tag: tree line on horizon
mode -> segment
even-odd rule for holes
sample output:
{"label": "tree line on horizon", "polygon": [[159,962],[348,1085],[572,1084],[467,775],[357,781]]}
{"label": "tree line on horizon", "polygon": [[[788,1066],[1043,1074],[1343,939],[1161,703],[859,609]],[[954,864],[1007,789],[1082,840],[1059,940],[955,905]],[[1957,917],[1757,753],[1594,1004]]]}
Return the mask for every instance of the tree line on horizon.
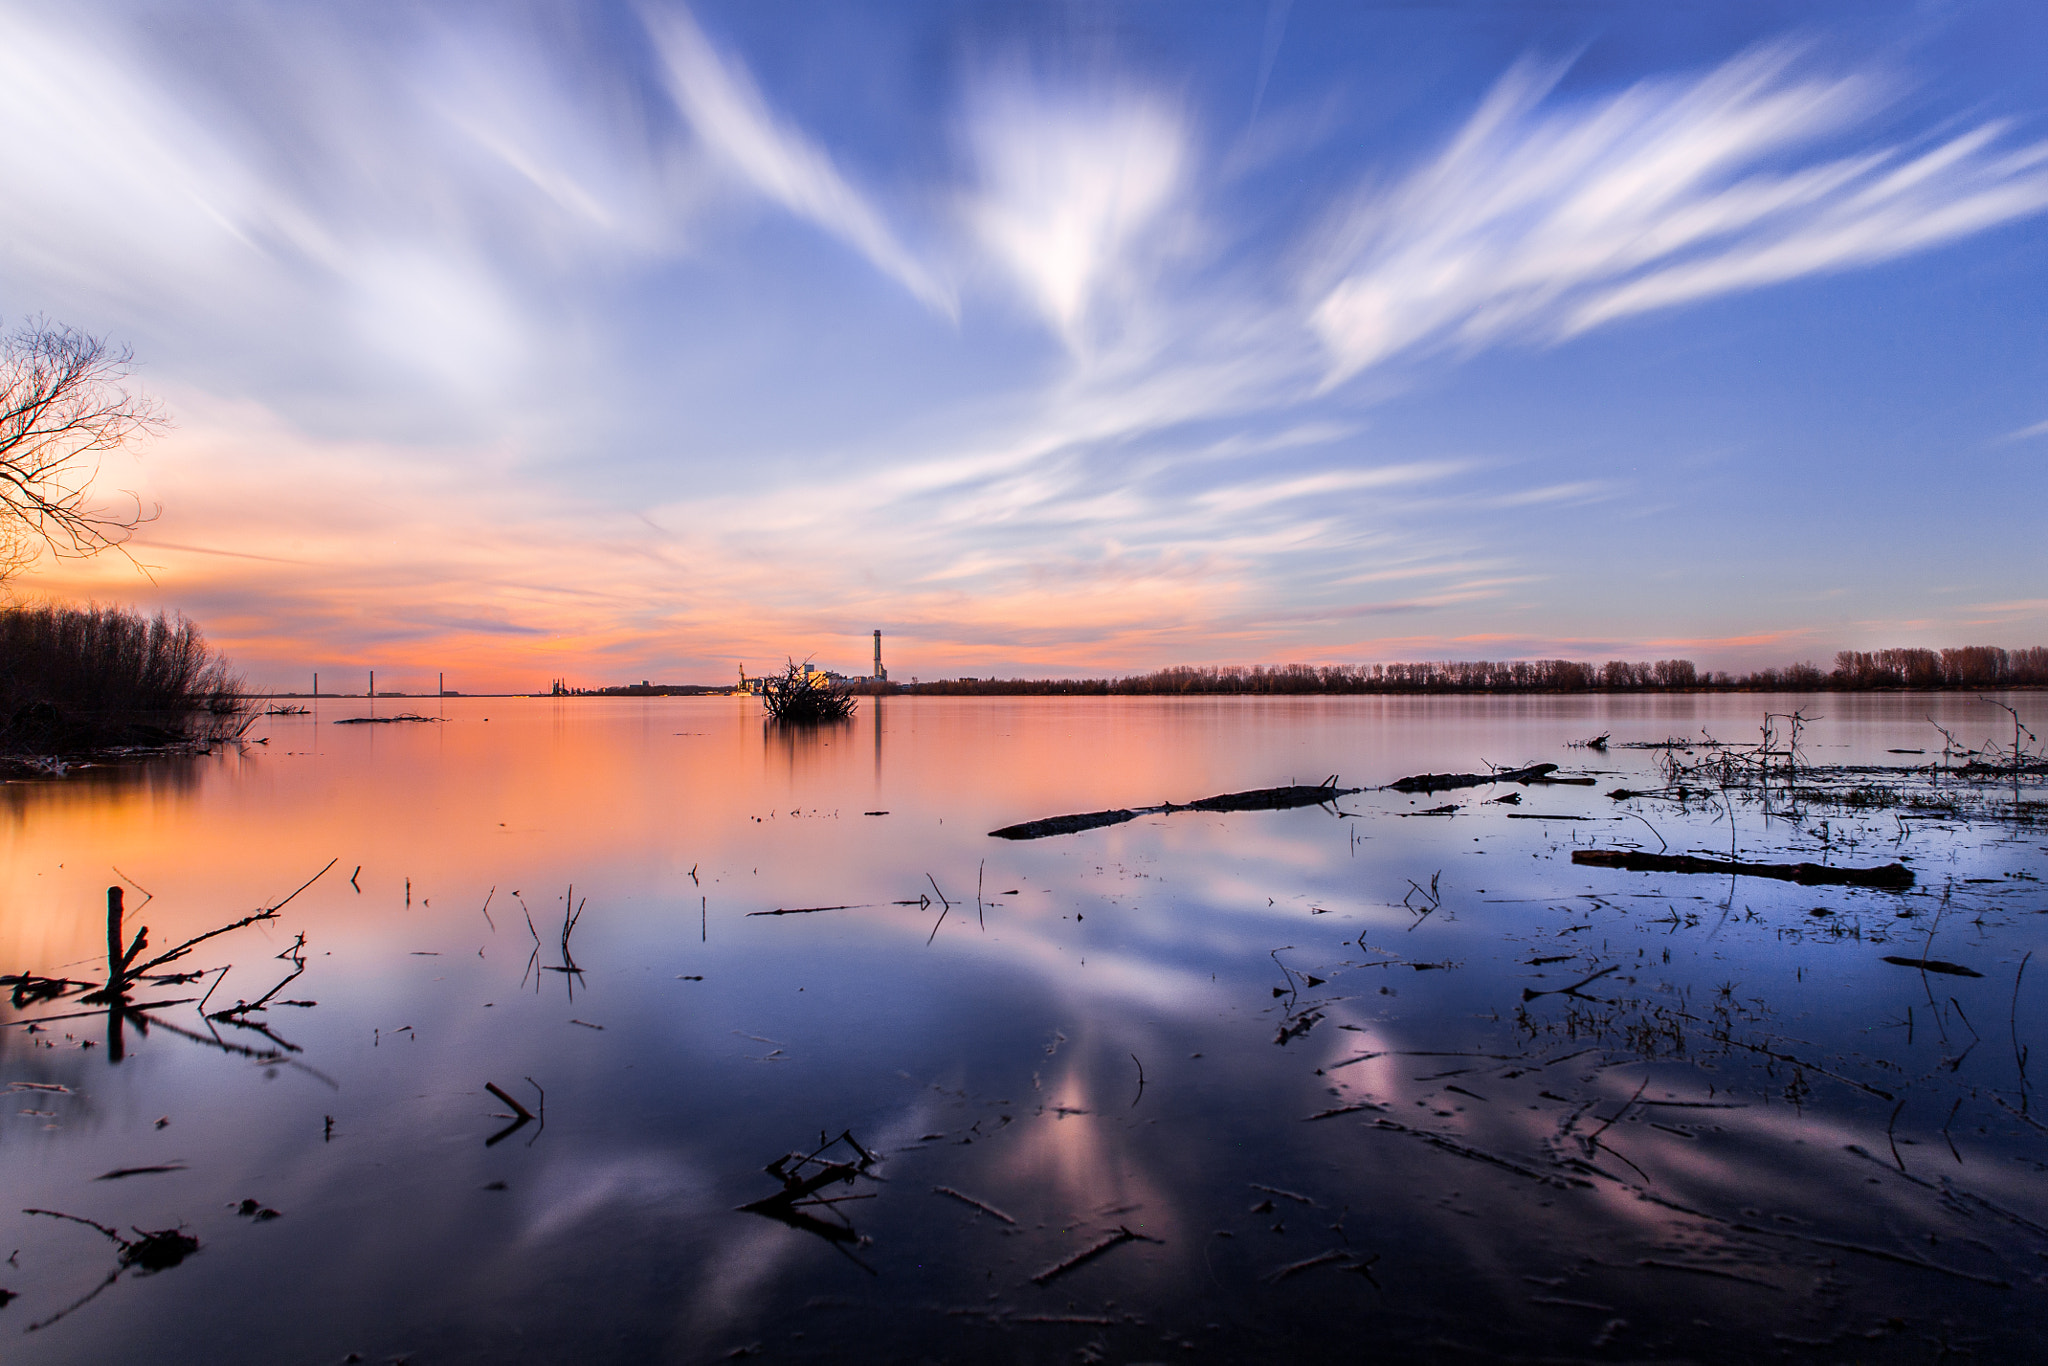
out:
{"label": "tree line on horizon", "polygon": [[944,695],[1267,695],[1409,693],[1716,691],[1859,691],[1889,689],[2048,687],[2048,646],[2009,650],[1992,645],[1937,650],[1914,648],[1838,652],[1832,671],[1809,662],[1740,674],[1701,670],[1690,660],[1584,662],[1571,660],[1447,661],[1361,665],[1178,666],[1120,678],[1064,679],[961,678],[924,682],[859,685],[859,692]]}

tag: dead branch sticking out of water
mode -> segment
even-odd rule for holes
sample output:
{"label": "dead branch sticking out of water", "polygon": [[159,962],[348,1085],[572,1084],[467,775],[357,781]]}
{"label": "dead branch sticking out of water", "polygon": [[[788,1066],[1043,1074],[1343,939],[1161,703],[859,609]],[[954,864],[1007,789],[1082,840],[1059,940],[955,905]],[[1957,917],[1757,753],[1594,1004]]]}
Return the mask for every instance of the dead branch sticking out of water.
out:
{"label": "dead branch sticking out of water", "polygon": [[369,716],[338,719],[331,724],[339,725],[414,723],[439,723],[443,718],[425,716],[414,713],[403,713],[390,716]]}
{"label": "dead branch sticking out of water", "polygon": [[131,1270],[143,1276],[172,1268],[200,1249],[200,1241],[178,1229],[147,1231],[135,1227],[136,1239],[126,1239],[117,1230],[89,1219],[52,1210],[29,1207],[23,1214],[49,1217],[79,1224],[101,1233],[117,1245],[117,1266],[110,1274],[89,1292],[61,1310],[28,1326],[25,1332],[34,1332],[53,1324],[92,1300]]}
{"label": "dead branch sticking out of water", "polygon": [[512,1114],[500,1118],[509,1118],[512,1122],[504,1128],[486,1139],[485,1147],[491,1147],[523,1129],[528,1124],[538,1121],[544,1130],[545,1093],[529,1076],[526,1081],[539,1092],[541,1109],[538,1115],[524,1107],[522,1103],[494,1083],[486,1082],[484,1089],[511,1108]]}
{"label": "dead branch sticking out of water", "polygon": [[1225,812],[1259,810],[1281,810],[1333,804],[1337,798],[1357,793],[1363,789],[1338,787],[1336,774],[1319,784],[1286,786],[1220,794],[1183,804],[1168,802],[1153,806],[1064,815],[1016,824],[989,832],[992,837],[1022,841],[1075,833],[1125,822],[1145,814],[1168,814],[1179,811]]}
{"label": "dead branch sticking out of water", "polygon": [[534,943],[521,983],[522,989],[529,975],[534,981],[538,993],[543,972],[555,972],[562,975],[568,988],[569,999],[573,1002],[574,985],[582,978],[584,970],[574,961],[570,948],[570,939],[580,919],[587,898],[580,903],[574,896],[573,883],[566,892],[564,919],[558,942],[562,962],[553,966],[540,963],[541,941],[531,916],[518,892],[514,892],[515,900],[519,900]]}
{"label": "dead branch sticking out of water", "polygon": [[1914,885],[1914,872],[1899,863],[1867,868],[1836,867],[1810,863],[1785,864],[1650,853],[1630,850],[1583,849],[1572,852],[1573,864],[1618,868],[1628,871],[1719,874],[1739,874],[1793,882],[1803,885],[1841,885],[1903,890]]}
{"label": "dead branch sticking out of water", "polygon": [[[104,983],[81,982],[26,973],[0,978],[0,985],[10,985],[15,1005],[57,1001],[73,994],[79,1003],[104,1007],[108,1018],[108,1059],[114,1063],[124,1060],[123,1026],[133,1022],[145,1035],[152,1024],[228,1052],[274,1060],[298,1049],[245,1017],[270,1005],[280,990],[304,971],[303,934],[278,957],[294,963],[294,970],[256,1002],[244,1002],[205,1018],[210,1034],[199,1034],[153,1018],[146,1012],[189,1002],[193,999],[132,1001],[129,994],[140,986],[190,982],[204,975],[198,972],[158,973],[157,969],[181,959],[199,945],[231,931],[274,919],[283,908],[339,862],[333,859],[316,874],[278,902],[218,928],[196,935],[142,963],[136,961],[148,946],[148,926],[141,927],[124,949],[124,891],[119,885],[107,888],[107,978]],[[272,1050],[253,1050],[226,1043],[210,1027],[216,1021],[256,1030],[279,1047]],[[69,1014],[8,1021],[32,1029],[49,1020],[73,1017]],[[313,1002],[280,1002],[309,1007]],[[202,1016],[206,998],[200,998]]]}
{"label": "dead branch sticking out of water", "polygon": [[[238,1001],[236,1005],[211,1014],[207,1017],[218,1022],[241,1023],[246,1015],[265,1010],[283,988],[303,974],[307,965],[303,950],[305,946],[305,937],[302,931],[276,958],[292,964],[292,970],[277,984],[253,1002]],[[307,1008],[315,1003],[308,1001],[290,1001],[279,1003]]]}
{"label": "dead branch sticking out of water", "polygon": [[[867,1243],[836,1205],[867,1196],[854,1195],[833,1197],[819,1196],[821,1190],[836,1183],[850,1185],[859,1177],[875,1180],[870,1171],[879,1158],[857,1141],[848,1129],[837,1138],[825,1142],[808,1154],[789,1152],[766,1165],[763,1170],[783,1184],[781,1191],[738,1207],[740,1211],[759,1215],[820,1237],[872,1275],[877,1273],[847,1249]],[[830,1159],[823,1155],[844,1144],[854,1155],[847,1159]],[[829,1217],[820,1218],[809,1211],[816,1210]]]}
{"label": "dead branch sticking out of water", "polygon": [[760,693],[765,708],[772,719],[783,724],[813,724],[849,719],[858,706],[849,682],[812,670],[808,661],[800,665],[790,658],[783,675],[762,679]]}

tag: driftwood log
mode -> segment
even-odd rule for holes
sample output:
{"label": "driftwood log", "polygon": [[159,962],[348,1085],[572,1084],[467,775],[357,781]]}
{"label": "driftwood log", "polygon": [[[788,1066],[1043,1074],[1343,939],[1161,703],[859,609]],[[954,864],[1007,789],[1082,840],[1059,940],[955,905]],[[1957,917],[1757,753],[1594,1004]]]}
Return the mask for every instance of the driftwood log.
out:
{"label": "driftwood log", "polygon": [[1737,874],[1788,881],[1804,885],[1842,885],[1903,890],[1915,884],[1914,872],[1899,863],[1863,868],[1829,866],[1803,862],[1795,864],[1768,863],[1679,855],[1657,854],[1630,850],[1586,849],[1573,851],[1573,864],[1618,868],[1629,871],[1713,874]]}
{"label": "driftwood log", "polygon": [[1335,776],[1321,784],[1285,786],[1221,794],[1183,804],[1165,803],[1148,807],[1115,809],[1051,817],[1012,825],[988,833],[993,837],[1015,840],[1027,840],[1074,833],[1124,823],[1144,814],[1159,814],[1180,811],[1215,811],[1279,810],[1326,804],[1363,790],[1338,788]]}
{"label": "driftwood log", "polygon": [[1425,793],[1505,782],[1527,784],[1544,780],[1558,768],[1557,764],[1541,763],[1514,770],[1505,770],[1481,774],[1424,774],[1405,777],[1387,785],[1390,790],[1405,793]]}

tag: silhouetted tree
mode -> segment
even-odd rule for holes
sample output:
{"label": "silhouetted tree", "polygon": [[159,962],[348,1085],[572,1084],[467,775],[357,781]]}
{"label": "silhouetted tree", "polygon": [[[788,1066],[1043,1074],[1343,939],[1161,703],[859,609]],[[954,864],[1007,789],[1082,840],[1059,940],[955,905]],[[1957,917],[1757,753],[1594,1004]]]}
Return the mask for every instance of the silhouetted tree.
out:
{"label": "silhouetted tree", "polygon": [[123,544],[137,525],[151,517],[136,498],[133,515],[121,515],[89,501],[101,457],[139,436],[157,433],[168,421],[156,404],[125,386],[133,354],[78,331],[37,318],[0,337],[0,553],[0,578],[18,568],[43,547],[62,557],[86,557]]}

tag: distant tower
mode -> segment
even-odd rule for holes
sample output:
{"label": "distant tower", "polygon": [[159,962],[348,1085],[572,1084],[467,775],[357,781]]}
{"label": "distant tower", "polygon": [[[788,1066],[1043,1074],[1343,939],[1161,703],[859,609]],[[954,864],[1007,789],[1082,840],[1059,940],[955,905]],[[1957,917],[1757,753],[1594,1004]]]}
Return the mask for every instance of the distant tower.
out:
{"label": "distant tower", "polygon": [[873,633],[874,643],[873,670],[873,676],[876,682],[886,682],[887,674],[882,662],[882,632],[877,628]]}

